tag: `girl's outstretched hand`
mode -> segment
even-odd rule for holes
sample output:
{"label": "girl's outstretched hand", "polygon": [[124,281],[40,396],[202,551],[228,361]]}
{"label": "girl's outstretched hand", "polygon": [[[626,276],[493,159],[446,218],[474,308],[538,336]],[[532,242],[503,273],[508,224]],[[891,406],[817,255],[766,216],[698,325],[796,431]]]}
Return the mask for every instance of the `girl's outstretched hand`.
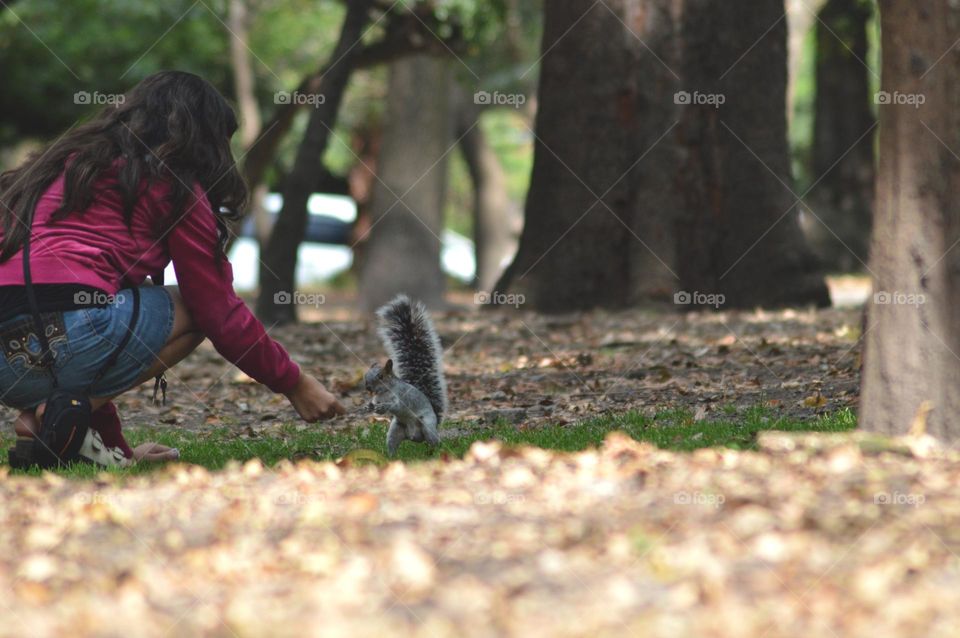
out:
{"label": "girl's outstretched hand", "polygon": [[313,422],[334,417],[346,413],[345,409],[329,391],[314,376],[302,371],[299,381],[293,390],[286,395],[288,399],[301,418],[308,422]]}

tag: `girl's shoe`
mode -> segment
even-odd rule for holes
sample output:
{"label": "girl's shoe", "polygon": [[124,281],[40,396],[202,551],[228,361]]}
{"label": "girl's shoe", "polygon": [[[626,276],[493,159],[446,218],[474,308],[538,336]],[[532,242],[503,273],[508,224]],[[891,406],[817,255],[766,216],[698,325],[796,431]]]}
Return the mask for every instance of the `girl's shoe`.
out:
{"label": "girl's shoe", "polygon": [[[92,429],[88,429],[77,454],[77,460],[86,463],[90,463],[105,469],[119,467],[127,467],[133,464],[133,460],[127,457],[119,447],[109,447],[105,445],[99,432]],[[8,456],[9,465],[15,469],[28,469],[39,465],[34,456],[34,439],[30,437],[18,437],[14,448],[9,451]]]}
{"label": "girl's shoe", "polygon": [[112,448],[119,448],[127,458],[133,458],[133,452],[122,433],[122,424],[115,404],[111,401],[106,403],[92,413],[91,428],[99,432],[104,444]]}
{"label": "girl's shoe", "polygon": [[78,453],[78,458],[82,461],[91,463],[104,468],[127,467],[133,464],[133,459],[127,457],[121,447],[106,447],[100,433],[93,429],[89,429]]}

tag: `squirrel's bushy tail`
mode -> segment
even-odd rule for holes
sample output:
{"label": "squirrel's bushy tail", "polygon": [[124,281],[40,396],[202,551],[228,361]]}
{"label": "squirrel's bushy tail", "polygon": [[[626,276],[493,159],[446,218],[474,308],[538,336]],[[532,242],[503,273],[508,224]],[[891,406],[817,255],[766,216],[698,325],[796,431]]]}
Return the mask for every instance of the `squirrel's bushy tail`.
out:
{"label": "squirrel's bushy tail", "polygon": [[442,348],[428,311],[422,303],[412,301],[405,295],[400,295],[376,311],[379,321],[378,333],[393,363],[396,376],[420,390],[430,400],[439,424],[447,408],[446,384],[443,373]]}

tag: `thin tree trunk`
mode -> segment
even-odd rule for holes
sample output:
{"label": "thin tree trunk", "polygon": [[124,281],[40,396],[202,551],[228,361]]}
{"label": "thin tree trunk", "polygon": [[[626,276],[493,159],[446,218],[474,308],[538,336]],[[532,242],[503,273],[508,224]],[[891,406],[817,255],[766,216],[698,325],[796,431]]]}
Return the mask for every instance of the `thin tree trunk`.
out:
{"label": "thin tree trunk", "polygon": [[230,0],[228,16],[228,23],[231,34],[230,41],[231,58],[237,103],[239,108],[240,122],[239,135],[240,141],[244,148],[249,148],[255,141],[261,129],[261,117],[255,94],[255,81],[248,41],[249,19],[247,0]]}
{"label": "thin tree trunk", "polygon": [[[410,11],[403,12],[397,9],[388,12],[388,16],[383,21],[386,31],[379,41],[366,45],[356,42],[350,52],[350,63],[353,69],[366,69],[397,60],[409,55],[428,52],[437,55],[446,56],[458,43],[454,41],[448,42],[439,39],[433,29]],[[246,182],[251,185],[261,183],[267,171],[273,162],[280,144],[293,125],[296,116],[303,107],[302,103],[290,101],[278,106],[272,118],[262,128],[262,134],[252,146],[248,147],[242,169]],[[302,79],[295,92],[303,94],[314,94],[323,92],[324,78],[333,71],[326,63],[322,68]],[[359,3],[368,8],[376,3],[365,0],[345,2],[353,11]],[[342,63],[335,54],[329,59],[338,66]]]}
{"label": "thin tree trunk", "polygon": [[479,121],[481,110],[464,99],[458,99],[456,136],[460,139],[459,147],[468,169],[472,182],[474,195],[473,208],[473,230],[476,264],[475,288],[482,291],[492,291],[505,266],[504,262],[512,257],[516,250],[519,230],[522,226],[522,216],[519,209],[510,198],[507,189],[507,177],[497,155],[489,144]]}
{"label": "thin tree trunk", "polygon": [[306,131],[297,152],[294,165],[287,179],[283,192],[283,205],[270,237],[261,255],[260,290],[257,305],[257,315],[269,325],[296,321],[295,305],[284,302],[293,291],[298,248],[304,236],[307,220],[307,202],[322,171],[322,158],[349,78],[353,70],[353,51],[370,19],[370,9],[374,0],[355,0],[349,4],[339,39],[331,59],[335,61],[321,80],[318,94],[323,96],[323,101],[312,108]]}
{"label": "thin tree trunk", "polygon": [[960,250],[956,249],[960,238],[960,161],[955,154],[960,147],[960,53],[955,45],[960,29],[960,6],[947,0],[886,0],[881,2],[883,94],[891,98],[879,106],[880,130],[880,156],[871,262],[874,279],[874,297],[868,317],[860,423],[864,429],[891,434],[905,434],[917,417],[917,425],[926,424],[927,432],[952,442],[960,438],[960,330]]}
{"label": "thin tree trunk", "polygon": [[806,201],[816,215],[804,215],[804,229],[821,262],[829,269],[842,272],[864,269],[867,263],[875,182],[873,130],[875,121],[870,105],[869,70],[863,65],[868,56],[867,23],[871,16],[871,7],[862,0],[829,0],[820,13],[816,31],[817,37],[816,90],[812,155],[812,174],[817,183]]}
{"label": "thin tree trunk", "polygon": [[396,62],[391,66],[382,150],[378,165],[379,179],[374,185],[371,207],[371,227],[360,272],[360,306],[371,311],[402,291],[433,308],[444,308],[445,281],[440,265],[440,255],[447,168],[446,157],[452,146],[449,95],[451,77],[449,61],[420,55]]}
{"label": "thin tree trunk", "polygon": [[[239,109],[240,119],[239,138],[243,148],[250,148],[255,142],[261,131],[262,120],[255,92],[255,78],[249,46],[249,30],[250,18],[247,0],[230,0],[228,18],[230,34],[231,60],[233,71],[236,98]],[[250,210],[248,214],[254,218],[256,237],[262,249],[269,237],[272,226],[270,217],[263,205],[267,190],[267,186],[259,182],[251,184]],[[237,237],[243,220],[234,225],[232,237]]]}
{"label": "thin tree trunk", "polygon": [[351,267],[354,273],[361,273],[366,255],[366,243],[372,226],[371,209],[373,190],[377,180],[377,172],[383,133],[382,124],[378,122],[371,127],[354,132],[353,149],[359,159],[351,168],[348,174],[349,193],[356,203],[357,215],[350,234],[350,243],[353,257]]}
{"label": "thin tree trunk", "polygon": [[786,0],[786,17],[788,29],[788,84],[786,101],[787,107],[788,125],[792,126],[796,96],[796,89],[800,75],[801,63],[807,36],[811,28],[816,22],[817,14],[826,0]]}

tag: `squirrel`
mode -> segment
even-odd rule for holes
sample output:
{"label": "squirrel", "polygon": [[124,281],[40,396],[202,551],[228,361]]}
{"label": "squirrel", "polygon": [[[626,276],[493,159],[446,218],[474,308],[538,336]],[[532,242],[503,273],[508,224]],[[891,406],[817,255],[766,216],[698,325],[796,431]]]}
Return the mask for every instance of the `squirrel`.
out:
{"label": "squirrel", "polygon": [[439,443],[438,427],[447,408],[446,384],[443,372],[441,344],[427,310],[422,303],[411,301],[406,295],[399,295],[390,302],[377,310],[379,336],[390,358],[381,366],[375,362],[363,377],[366,390],[374,394],[372,405],[374,412],[393,415],[387,434],[387,451],[393,457],[402,441],[426,442],[433,446]]}

